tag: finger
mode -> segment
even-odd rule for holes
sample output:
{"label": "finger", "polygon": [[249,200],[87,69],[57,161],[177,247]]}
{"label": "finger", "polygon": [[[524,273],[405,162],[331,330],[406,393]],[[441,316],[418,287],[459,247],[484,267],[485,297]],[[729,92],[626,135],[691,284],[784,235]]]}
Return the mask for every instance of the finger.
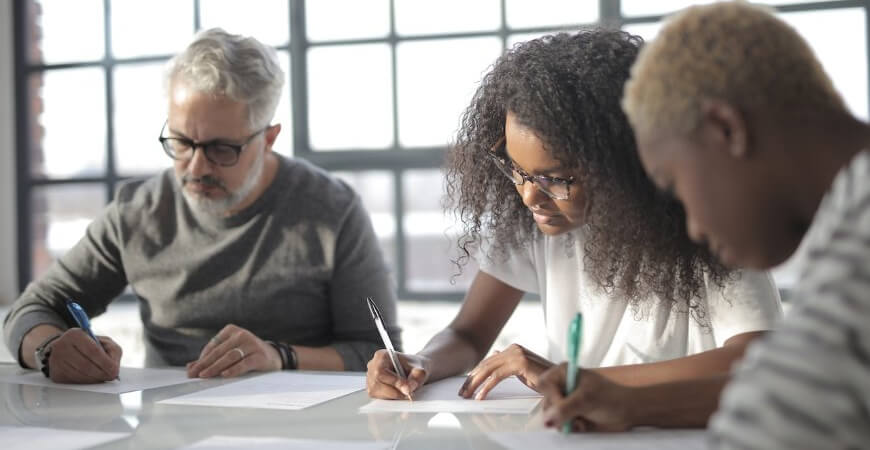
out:
{"label": "finger", "polygon": [[209,378],[221,373],[232,365],[237,363],[242,360],[248,355],[239,347],[233,347],[231,350],[220,357],[215,362],[208,366],[200,372],[199,376],[203,378]]}
{"label": "finger", "polygon": [[231,336],[237,332],[240,328],[232,324],[228,324],[222,328],[219,332],[212,336],[200,352],[200,359],[207,354],[212,351],[222,343],[226,342]]}
{"label": "finger", "polygon": [[490,391],[494,388],[503,380],[508,377],[514,375],[509,370],[495,370],[484,382],[479,388],[475,397],[476,400],[484,400]]}
{"label": "finger", "polygon": [[53,374],[55,367],[59,366],[63,368],[57,379],[67,383],[99,383],[107,380],[108,375],[91,361],[74,346],[65,347],[63,354],[55,356],[53,348],[50,361],[51,373]]}
{"label": "finger", "polygon": [[409,372],[408,377],[408,382],[411,392],[413,392],[420,388],[425,382],[427,375],[426,371],[423,368],[415,367]]}
{"label": "finger", "polygon": [[255,358],[251,357],[247,357],[240,360],[220,372],[220,376],[225,378],[236,377],[251,371],[254,370],[253,365],[250,361]]}
{"label": "finger", "polygon": [[50,376],[51,380],[57,383],[80,384],[93,384],[100,383],[101,380],[82,372],[71,362],[65,359],[59,359],[56,361],[52,361],[51,364]]}
{"label": "finger", "polygon": [[103,348],[89,337],[83,340],[76,339],[73,343],[73,347],[81,358],[76,357],[75,354],[71,355],[71,361],[77,362],[76,366],[83,372],[96,377],[103,381],[115,379],[118,376],[119,366],[113,359],[112,360]]}
{"label": "finger", "polygon": [[551,407],[546,410],[544,417],[547,422],[553,422],[557,424],[561,424],[567,421],[572,420],[597,407],[597,405],[593,404],[587,397],[582,389],[577,389],[572,394],[559,401],[554,401]]}
{"label": "finger", "polygon": [[492,356],[479,363],[469,374],[465,382],[460,389],[458,395],[464,398],[472,398],[475,392],[478,388],[490,375],[494,369],[500,365],[500,363],[497,356]]}
{"label": "finger", "polygon": [[235,348],[241,348],[240,342],[241,336],[239,332],[230,336],[225,340],[215,346],[197,360],[194,364],[191,370],[197,377],[202,372],[213,365],[221,358]]}
{"label": "finger", "polygon": [[407,396],[393,386],[380,383],[377,383],[369,389],[368,393],[370,397],[378,399],[395,400],[407,399]]}
{"label": "finger", "polygon": [[539,381],[539,391],[551,404],[561,400],[564,396],[564,388],[565,372],[568,368],[564,364],[560,364],[549,369],[540,376]]}
{"label": "finger", "polygon": [[123,350],[115,341],[110,338],[106,336],[99,336],[100,342],[103,348],[106,352],[111,360],[115,362],[119,366],[123,354]]}

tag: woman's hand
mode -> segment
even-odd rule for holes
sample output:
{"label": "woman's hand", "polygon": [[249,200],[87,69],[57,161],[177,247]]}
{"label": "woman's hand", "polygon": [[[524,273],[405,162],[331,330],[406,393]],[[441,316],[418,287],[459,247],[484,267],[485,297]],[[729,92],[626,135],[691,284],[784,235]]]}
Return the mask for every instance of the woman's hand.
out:
{"label": "woman's hand", "polygon": [[542,357],[517,344],[512,344],[503,351],[498,352],[480,362],[469,374],[458,394],[465,398],[475,398],[479,400],[485,399],[488,394],[499,382],[511,376],[515,376],[527,386],[534,390],[538,391],[539,377],[544,371],[553,366],[553,363]]}
{"label": "woman's hand", "polygon": [[373,398],[386,399],[406,399],[411,397],[412,393],[426,382],[431,372],[426,368],[430,361],[426,358],[421,356],[396,352],[395,354],[407,375],[407,380],[403,379],[396,374],[387,350],[383,349],[377,351],[367,365],[366,383],[368,395]]}
{"label": "woman's hand", "polygon": [[593,371],[578,369],[576,389],[568,395],[564,395],[566,382],[567,365],[563,363],[546,371],[540,378],[540,392],[545,395],[543,413],[545,425],[549,427],[561,428],[563,423],[570,420],[573,431],[626,431],[635,425],[632,417],[634,392],[635,388],[624,386],[613,382]]}
{"label": "woman's hand", "polygon": [[229,377],[235,377],[251,371],[272,371],[281,369],[281,357],[273,346],[262,340],[246,329],[230,324],[225,327],[210,340],[203,348],[198,359],[187,364],[187,373],[189,377],[211,378],[216,376]]}

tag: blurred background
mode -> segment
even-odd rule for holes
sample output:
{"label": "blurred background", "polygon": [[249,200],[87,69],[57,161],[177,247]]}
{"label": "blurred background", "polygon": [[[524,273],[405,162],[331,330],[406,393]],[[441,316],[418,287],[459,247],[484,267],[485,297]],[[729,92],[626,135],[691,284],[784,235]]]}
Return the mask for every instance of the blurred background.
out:
{"label": "blurred background", "polygon": [[[456,257],[456,223],[441,210],[443,157],[464,109],[489,65],[507,48],[522,40],[593,25],[618,27],[653,40],[664,15],[697,2],[674,0],[133,0],[0,0],[0,183],[0,259],[0,313],[20,291],[81,238],[87,225],[111,199],[119,181],[152,175],[171,165],[156,140],[167,114],[161,74],[167,58],[184,47],[198,29],[214,27],[253,36],[275,48],[288,79],[274,122],[284,126],[274,149],[284,155],[307,159],[348,181],[362,196],[397,284],[406,350],[415,351],[451,319],[476,268],[470,263],[460,274],[450,260]],[[807,39],[855,115],[868,118],[868,1],[792,1],[764,0]],[[124,363],[140,365],[141,354],[128,355],[138,344],[140,327],[134,300],[119,301],[95,323],[99,331],[128,340]],[[541,312],[533,298],[522,304],[495,348],[517,340],[543,352]],[[788,264],[776,271],[777,282],[786,294],[795,277]]]}

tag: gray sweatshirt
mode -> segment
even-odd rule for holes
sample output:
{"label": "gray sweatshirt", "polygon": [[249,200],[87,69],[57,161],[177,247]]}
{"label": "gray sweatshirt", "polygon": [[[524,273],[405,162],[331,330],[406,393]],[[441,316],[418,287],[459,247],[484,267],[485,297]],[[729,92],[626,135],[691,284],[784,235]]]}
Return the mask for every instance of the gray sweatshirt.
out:
{"label": "gray sweatshirt", "polygon": [[53,324],[65,330],[73,321],[65,310],[64,299],[69,297],[80,303],[90,317],[98,315],[129,285],[139,301],[146,346],[146,366],[179,366],[196,359],[202,346],[225,325],[233,323],[264,339],[306,346],[332,346],[342,357],[346,370],[362,371],[375,350],[383,347],[364,300],[367,295],[376,299],[392,341],[400,346],[394,289],[368,216],[355,192],[347,185],[305,161],[281,158],[275,180],[252,206],[230,217],[208,216],[189,208],[171,169],[151,179],[126,183],[119,190],[115,199],[88,228],[86,236],[54,264],[43,278],[30,284],[12,306],[4,325],[5,341],[11,353],[20,359],[19,349],[24,335],[38,324]]}

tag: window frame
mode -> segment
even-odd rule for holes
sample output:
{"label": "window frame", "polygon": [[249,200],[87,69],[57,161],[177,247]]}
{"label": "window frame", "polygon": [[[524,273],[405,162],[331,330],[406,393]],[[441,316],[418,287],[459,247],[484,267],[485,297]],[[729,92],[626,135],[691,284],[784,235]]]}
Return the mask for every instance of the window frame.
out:
{"label": "window frame", "polygon": [[[665,15],[622,17],[620,0],[598,0],[599,22],[542,27],[512,28],[507,25],[506,0],[500,0],[500,27],[490,31],[411,35],[398,35],[396,31],[394,0],[389,0],[390,29],[387,36],[374,38],[309,41],[306,35],[305,0],[288,0],[288,25],[290,29],[289,44],[272,47],[281,52],[288,52],[290,63],[290,83],[284,95],[291,95],[293,157],[306,159],[328,171],[362,171],[377,170],[390,173],[393,180],[393,200],[395,227],[395,274],[398,298],[405,300],[462,300],[465,290],[429,291],[415,291],[407,288],[407,237],[404,227],[405,212],[403,174],[407,170],[442,168],[447,145],[408,149],[401,146],[399,138],[397,71],[397,45],[403,42],[481,37],[499,37],[505,50],[511,36],[516,34],[570,31],[582,26],[599,25],[615,27],[660,22]],[[69,184],[102,184],[105,188],[105,202],[111,202],[117,185],[129,177],[119,175],[116,165],[114,130],[114,68],[122,65],[167,61],[172,55],[158,55],[130,58],[116,58],[112,55],[111,0],[103,0],[104,16],[104,57],[98,60],[53,64],[33,64],[28,60],[30,27],[29,10],[38,0],[19,0],[13,4],[14,29],[15,123],[17,238],[18,292],[32,280],[32,193],[36,188]],[[349,148],[342,150],[316,151],[312,149],[309,137],[307,56],[309,49],[328,46],[347,46],[374,43],[389,44],[391,52],[391,61],[393,128],[393,144],[390,148],[374,150]],[[101,176],[59,178],[33,177],[30,166],[31,150],[30,134],[34,119],[30,109],[29,78],[35,73],[82,67],[101,67],[105,74],[106,142],[105,174]],[[870,0],[841,0],[771,6],[779,12],[826,10],[861,7],[867,19],[865,34],[870,65]],[[192,33],[201,29],[200,0],[191,0],[193,9]],[[159,151],[155,136],[155,151]]]}

